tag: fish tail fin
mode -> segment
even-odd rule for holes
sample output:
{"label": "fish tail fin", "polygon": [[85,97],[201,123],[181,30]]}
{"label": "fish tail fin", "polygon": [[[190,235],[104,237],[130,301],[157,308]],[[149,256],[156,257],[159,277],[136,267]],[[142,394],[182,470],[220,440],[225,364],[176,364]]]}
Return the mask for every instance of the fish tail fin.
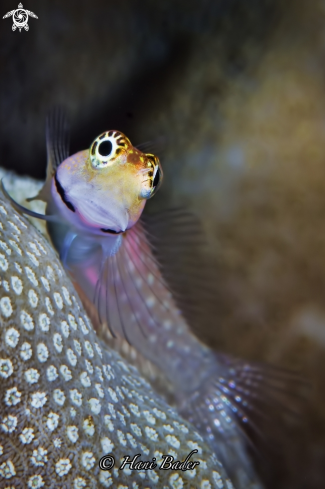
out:
{"label": "fish tail fin", "polygon": [[235,487],[239,489],[259,489],[263,487],[255,470],[251,454],[262,455],[259,441],[271,443],[278,449],[285,432],[285,421],[299,420],[302,413],[302,402],[309,384],[297,374],[274,367],[251,363],[235,359],[225,355],[215,354],[216,363],[209,372],[208,377],[196,391],[192,392],[190,396],[179,397],[179,412],[187,419],[195,425],[198,430],[208,441],[221,460]]}

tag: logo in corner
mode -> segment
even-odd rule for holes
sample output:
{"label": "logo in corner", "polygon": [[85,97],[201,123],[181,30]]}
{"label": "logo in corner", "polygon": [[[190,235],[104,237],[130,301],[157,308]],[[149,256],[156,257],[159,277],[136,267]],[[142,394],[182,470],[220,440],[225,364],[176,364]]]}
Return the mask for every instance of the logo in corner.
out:
{"label": "logo in corner", "polygon": [[7,18],[12,16],[13,21],[12,30],[14,31],[18,28],[20,32],[23,27],[27,32],[29,30],[28,21],[29,16],[38,19],[38,17],[32,12],[23,8],[23,4],[19,3],[18,8],[9,12],[6,13],[3,17],[3,19]]}

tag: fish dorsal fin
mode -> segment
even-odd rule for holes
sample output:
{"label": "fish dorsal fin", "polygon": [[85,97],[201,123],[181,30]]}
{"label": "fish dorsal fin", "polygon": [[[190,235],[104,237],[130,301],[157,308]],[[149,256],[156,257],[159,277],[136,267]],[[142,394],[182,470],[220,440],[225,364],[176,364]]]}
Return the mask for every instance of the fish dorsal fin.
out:
{"label": "fish dorsal fin", "polygon": [[40,192],[34,197],[27,199],[27,201],[38,200],[48,201],[50,193],[51,180],[58,167],[69,155],[69,122],[65,111],[62,107],[58,106],[52,109],[49,114],[46,121],[46,137],[47,159],[46,181]]}
{"label": "fish dorsal fin", "polygon": [[48,164],[48,170],[52,170],[52,176],[58,167],[69,155],[69,122],[65,111],[62,107],[58,106],[51,111],[47,119],[46,126],[46,140]]}

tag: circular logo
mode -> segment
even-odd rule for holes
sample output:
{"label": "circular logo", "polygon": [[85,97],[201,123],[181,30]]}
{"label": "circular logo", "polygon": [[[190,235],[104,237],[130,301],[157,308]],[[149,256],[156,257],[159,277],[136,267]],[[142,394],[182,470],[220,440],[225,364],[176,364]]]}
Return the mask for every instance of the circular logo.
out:
{"label": "circular logo", "polygon": [[106,455],[102,457],[99,462],[99,466],[101,470],[109,470],[113,468],[115,464],[115,460],[113,456],[111,455]]}
{"label": "circular logo", "polygon": [[28,15],[25,9],[16,9],[13,15],[13,21],[17,28],[18,27],[20,29],[24,27],[27,25],[28,19]]}

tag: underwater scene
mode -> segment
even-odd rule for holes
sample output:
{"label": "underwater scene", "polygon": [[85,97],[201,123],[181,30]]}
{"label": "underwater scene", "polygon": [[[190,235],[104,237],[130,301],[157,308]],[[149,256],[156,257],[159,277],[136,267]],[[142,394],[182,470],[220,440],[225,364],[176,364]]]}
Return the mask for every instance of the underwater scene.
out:
{"label": "underwater scene", "polygon": [[162,489],[323,489],[325,483],[325,1],[289,0],[162,0],[24,1],[1,1],[0,60],[0,489],[72,488]]}

